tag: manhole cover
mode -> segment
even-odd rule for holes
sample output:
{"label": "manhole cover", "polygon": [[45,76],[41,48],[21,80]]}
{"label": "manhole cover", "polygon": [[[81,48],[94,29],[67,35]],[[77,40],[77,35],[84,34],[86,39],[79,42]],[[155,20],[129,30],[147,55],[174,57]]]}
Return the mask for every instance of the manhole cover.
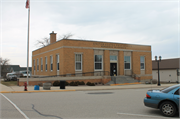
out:
{"label": "manhole cover", "polygon": [[90,94],[112,94],[114,92],[89,92],[91,93],[87,93]]}

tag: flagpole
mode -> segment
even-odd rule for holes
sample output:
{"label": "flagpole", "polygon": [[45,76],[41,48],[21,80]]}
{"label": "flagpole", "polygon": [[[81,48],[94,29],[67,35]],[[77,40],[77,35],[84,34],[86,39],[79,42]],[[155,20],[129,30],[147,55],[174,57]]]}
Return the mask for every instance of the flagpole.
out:
{"label": "flagpole", "polygon": [[[29,84],[28,80],[29,74],[29,31],[30,27],[29,29],[30,25],[29,26],[30,22],[30,6],[29,4],[28,13],[28,30],[27,43],[27,86]],[[30,2],[29,3],[30,5]]]}

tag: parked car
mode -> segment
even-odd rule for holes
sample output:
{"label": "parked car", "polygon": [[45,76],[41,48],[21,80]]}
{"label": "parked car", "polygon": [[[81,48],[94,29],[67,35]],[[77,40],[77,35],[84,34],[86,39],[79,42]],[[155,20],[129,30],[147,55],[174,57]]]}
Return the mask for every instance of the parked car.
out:
{"label": "parked car", "polygon": [[15,73],[7,73],[6,76],[6,80],[8,81],[12,81],[10,80],[16,81],[17,79],[17,75],[16,77]]}
{"label": "parked car", "polygon": [[178,85],[174,85],[161,90],[151,90],[147,91],[146,96],[144,99],[144,105],[148,107],[160,109],[161,113],[165,116],[166,116],[170,117],[175,116],[176,112],[177,113],[179,109],[179,99],[180,97],[179,92],[180,84],[176,84]]}
{"label": "parked car", "polygon": [[[20,71],[21,77],[27,77],[27,71],[26,70],[24,71]],[[30,78],[31,76],[31,74],[29,70],[28,75]]]}

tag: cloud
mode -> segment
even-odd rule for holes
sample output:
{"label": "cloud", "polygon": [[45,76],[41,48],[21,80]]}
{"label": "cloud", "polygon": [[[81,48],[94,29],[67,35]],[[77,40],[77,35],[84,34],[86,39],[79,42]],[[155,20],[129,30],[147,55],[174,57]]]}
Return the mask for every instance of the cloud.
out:
{"label": "cloud", "polygon": [[[53,31],[57,32],[57,36],[68,33],[74,34],[73,38],[78,39],[82,39],[100,41],[113,42],[148,45],[152,45],[152,58],[155,55],[162,55],[162,57],[177,57],[179,44],[178,34],[180,33],[178,30],[179,24],[178,17],[179,19],[178,8],[178,2],[167,2],[163,0],[152,0],[148,2],[148,0],[139,1],[133,0],[122,1],[118,0],[111,1],[107,0],[107,1],[102,0],[90,1],[86,0],[86,1],[69,0],[65,1],[59,0],[31,0],[30,7],[31,7],[30,16],[30,66],[31,64],[31,57],[32,51],[37,49],[38,47],[35,46],[36,41],[45,37],[49,37],[49,33]],[[4,58],[9,58],[12,64],[21,64],[22,66],[26,66],[26,62],[27,38],[27,28],[28,12],[25,8],[25,1],[23,0],[16,1],[8,0],[2,0],[1,4],[2,6],[2,17],[0,27],[2,27],[2,53]]]}

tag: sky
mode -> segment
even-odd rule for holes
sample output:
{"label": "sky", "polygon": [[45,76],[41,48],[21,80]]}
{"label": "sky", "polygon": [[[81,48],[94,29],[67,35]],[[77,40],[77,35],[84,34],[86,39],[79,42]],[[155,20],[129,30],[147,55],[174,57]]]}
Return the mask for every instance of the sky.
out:
{"label": "sky", "polygon": [[[30,0],[30,22],[29,55],[29,66],[32,66],[32,52],[40,47],[36,46],[37,40],[41,40],[46,37],[49,37],[49,33],[53,31],[57,34],[57,39],[59,39],[62,35],[70,33],[74,36],[70,39],[90,40],[95,41],[110,42],[145,45],[151,45],[152,55],[152,60],[154,60],[154,56],[160,56],[164,59],[175,58],[180,58],[180,36],[179,38],[180,30],[180,0]],[[27,67],[27,44],[28,22],[28,11],[25,7],[26,0],[0,0],[0,57],[9,59],[11,65],[19,65],[22,67]]]}

